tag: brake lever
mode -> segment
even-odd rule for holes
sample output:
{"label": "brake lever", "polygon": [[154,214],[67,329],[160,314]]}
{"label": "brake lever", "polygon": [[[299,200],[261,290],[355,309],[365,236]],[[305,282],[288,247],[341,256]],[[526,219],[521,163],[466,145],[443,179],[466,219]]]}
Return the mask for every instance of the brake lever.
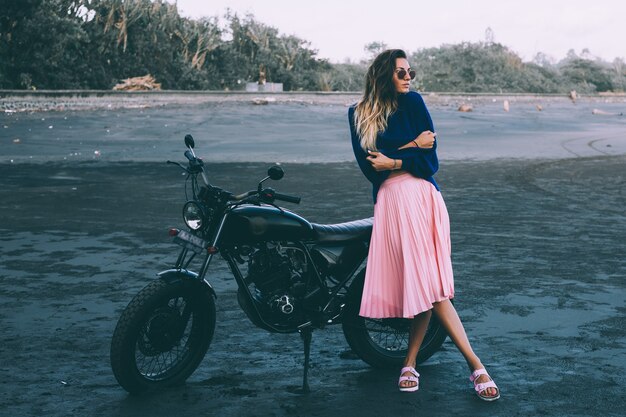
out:
{"label": "brake lever", "polygon": [[168,160],[166,162],[167,164],[171,164],[179,166],[180,168],[189,174],[191,174],[191,172],[186,167],[181,164],[180,163]]}
{"label": "brake lever", "polygon": [[241,201],[248,197],[253,195],[257,193],[257,192],[253,190],[241,194],[232,196],[232,198],[236,201]]}

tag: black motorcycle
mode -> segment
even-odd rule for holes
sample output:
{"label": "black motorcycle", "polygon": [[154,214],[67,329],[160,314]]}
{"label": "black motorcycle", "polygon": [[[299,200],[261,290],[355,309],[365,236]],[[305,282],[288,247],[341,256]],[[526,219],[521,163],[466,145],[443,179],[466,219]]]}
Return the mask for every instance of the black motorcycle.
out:
{"label": "black motorcycle", "polygon": [[[170,229],[169,233],[182,248],[173,267],[162,272],[135,296],[122,313],[112,337],[111,362],[113,372],[120,385],[130,393],[138,393],[159,387],[183,383],[196,369],[204,357],[211,342],[216,324],[215,292],[207,278],[211,258],[218,253],[225,259],[238,285],[237,301],[253,324],[270,332],[300,334],[304,342],[304,371],[302,393],[309,390],[307,377],[312,330],[340,323],[349,346],[356,355],[374,367],[400,366],[407,352],[410,321],[405,319],[369,319],[358,316],[365,273],[365,266],[372,226],[372,218],[330,225],[314,224],[275,203],[279,201],[299,204],[300,198],[279,193],[262,185],[267,179],[278,180],[285,174],[279,165],[269,168],[267,177],[259,182],[257,189],[236,195],[210,184],[201,159],[194,155],[194,139],[188,134],[185,139],[188,166],[167,160],[187,172],[185,194],[189,197],[183,208],[183,218],[188,230]],[[425,361],[440,348],[447,334],[433,315],[417,358],[418,363]]]}

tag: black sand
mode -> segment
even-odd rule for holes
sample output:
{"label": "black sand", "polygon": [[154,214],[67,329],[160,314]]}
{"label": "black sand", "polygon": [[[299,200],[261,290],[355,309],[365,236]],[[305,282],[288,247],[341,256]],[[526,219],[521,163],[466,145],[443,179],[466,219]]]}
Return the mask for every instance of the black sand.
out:
{"label": "black sand", "polygon": [[[625,408],[626,338],[626,220],[625,216],[626,128],[623,117],[591,115],[589,109],[600,104],[559,102],[539,113],[531,104],[505,115],[497,103],[488,103],[469,114],[457,113],[452,105],[430,107],[440,136],[441,169],[437,176],[451,216],[457,307],[474,347],[502,390],[502,399],[492,405],[478,401],[471,389],[466,366],[451,342],[417,370],[422,374],[419,393],[397,393],[397,371],[376,371],[357,359],[343,359],[347,345],[338,326],[313,334],[310,396],[291,395],[289,388],[301,382],[302,348],[298,335],[272,335],[250,325],[234,299],[235,285],[223,261],[213,263],[210,279],[218,294],[218,328],[205,360],[186,385],[151,396],[130,397],[118,386],[110,370],[108,354],[111,334],[121,311],[136,292],[174,261],[177,249],[167,236],[167,227],[181,225],[182,176],[159,160],[182,160],[182,135],[193,133],[200,152],[210,163],[211,182],[236,192],[253,188],[271,161],[285,161],[286,178],[274,185],[277,190],[302,196],[302,206],[286,205],[314,222],[338,222],[369,216],[372,212],[370,188],[351,159],[347,144],[344,105],[274,104],[258,107],[243,103],[166,106],[158,109],[0,114],[0,323],[3,339],[0,345],[0,415],[127,415],[306,416],[478,415],[621,416]],[[617,113],[621,104],[609,103],[602,109]],[[288,142],[279,154],[271,144]],[[487,155],[470,150],[490,149]]]}

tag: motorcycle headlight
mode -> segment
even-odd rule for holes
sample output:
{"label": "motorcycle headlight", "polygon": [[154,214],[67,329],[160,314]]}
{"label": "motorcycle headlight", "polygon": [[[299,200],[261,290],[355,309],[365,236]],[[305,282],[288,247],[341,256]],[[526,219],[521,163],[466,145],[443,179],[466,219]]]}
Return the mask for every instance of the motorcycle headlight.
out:
{"label": "motorcycle headlight", "polygon": [[199,230],[204,226],[206,221],[204,212],[202,206],[198,203],[194,201],[190,201],[185,204],[183,211],[183,218],[185,223],[190,229],[195,230]]}

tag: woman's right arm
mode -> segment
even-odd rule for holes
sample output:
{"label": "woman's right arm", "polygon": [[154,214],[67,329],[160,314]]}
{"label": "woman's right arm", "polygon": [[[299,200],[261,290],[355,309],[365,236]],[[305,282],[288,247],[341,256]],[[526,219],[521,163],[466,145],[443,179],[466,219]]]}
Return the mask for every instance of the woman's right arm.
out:
{"label": "woman's right arm", "polygon": [[[386,156],[392,159],[401,161],[399,168],[421,178],[429,178],[437,172],[439,167],[438,159],[436,151],[437,143],[432,132],[426,131],[419,135],[419,147],[412,142],[393,151],[387,151]],[[429,145],[430,143],[430,147],[425,147]]]}
{"label": "woman's right arm", "polygon": [[414,147],[409,149],[399,150],[388,155],[389,158],[398,159],[401,161],[400,169],[404,170],[418,177],[426,179],[434,175],[438,171],[439,165],[436,149],[436,144],[432,148],[428,149],[416,148]]}

